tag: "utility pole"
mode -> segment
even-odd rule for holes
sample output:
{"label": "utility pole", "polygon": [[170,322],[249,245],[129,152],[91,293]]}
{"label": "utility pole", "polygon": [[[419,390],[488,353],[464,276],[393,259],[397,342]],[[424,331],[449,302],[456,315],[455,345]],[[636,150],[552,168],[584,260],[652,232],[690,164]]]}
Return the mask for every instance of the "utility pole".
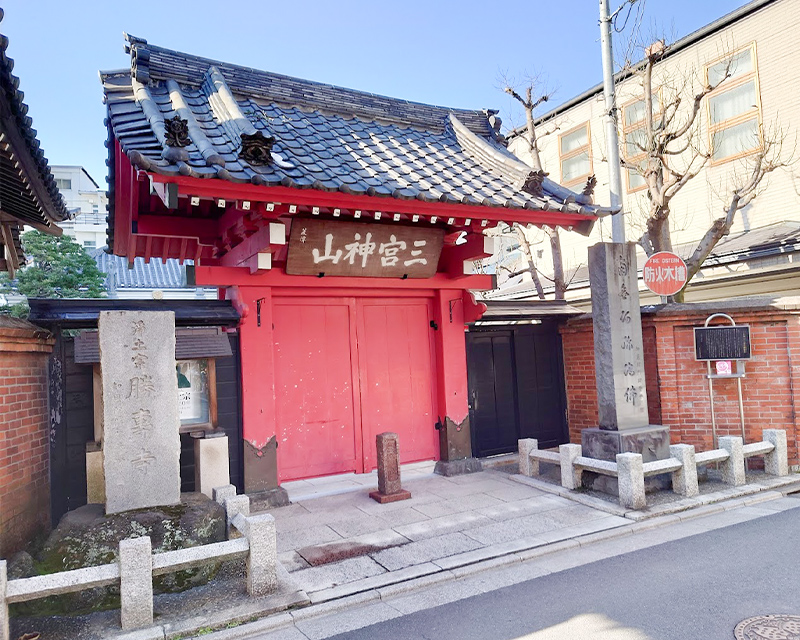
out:
{"label": "utility pole", "polygon": [[612,41],[612,26],[613,16],[609,15],[608,0],[600,0],[600,20],[604,94],[606,111],[605,117],[608,165],[609,163],[610,203],[611,208],[619,208],[619,213],[612,214],[612,242],[623,244],[626,240],[624,214],[621,208],[622,202],[621,196],[622,190],[621,170],[619,154],[619,149],[616,102],[615,96]]}

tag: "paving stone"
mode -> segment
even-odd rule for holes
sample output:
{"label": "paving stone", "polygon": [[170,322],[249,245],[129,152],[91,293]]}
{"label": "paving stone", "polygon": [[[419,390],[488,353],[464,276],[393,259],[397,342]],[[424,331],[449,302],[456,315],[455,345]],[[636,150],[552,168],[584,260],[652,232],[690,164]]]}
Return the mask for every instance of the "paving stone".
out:
{"label": "paving stone", "polygon": [[476,549],[484,545],[461,533],[453,533],[389,549],[376,553],[371,556],[385,568],[392,571],[410,566],[427,562],[459,553]]}
{"label": "paving stone", "polygon": [[301,529],[288,532],[278,532],[277,541],[278,552],[280,553],[312,545],[324,543],[343,539],[337,533],[327,526],[316,526],[305,529]]}
{"label": "paving stone", "polygon": [[288,572],[292,572],[310,567],[310,565],[295,550],[283,552],[278,554],[278,560]]}
{"label": "paving stone", "polygon": [[494,505],[477,509],[477,512],[490,518],[497,521],[501,521],[556,509],[560,509],[575,503],[572,503],[556,496],[543,495],[527,499]]}
{"label": "paving stone", "polygon": [[448,533],[455,532],[487,524],[492,522],[488,517],[471,512],[465,512],[434,518],[425,521],[403,526],[394,527],[394,531],[413,541],[417,541]]}
{"label": "paving stone", "polygon": [[503,504],[501,500],[483,493],[477,493],[479,494],[467,495],[425,504],[413,506],[414,508],[424,514],[434,518],[469,511],[480,509],[480,508]]}
{"label": "paving stone", "polygon": [[468,536],[484,545],[510,542],[521,538],[536,537],[540,534],[554,530],[554,526],[540,515],[531,515],[500,522],[494,522],[490,524],[474,528],[464,532]]}
{"label": "paving stone", "polygon": [[350,559],[335,563],[301,570],[293,573],[292,576],[302,590],[310,592],[326,589],[383,573],[385,569],[369,557],[364,556]]}
{"label": "paving stone", "polygon": [[386,519],[377,516],[369,515],[357,509],[358,513],[344,520],[328,523],[331,528],[344,538],[349,538],[372,533],[392,528]]}
{"label": "paving stone", "polygon": [[317,510],[284,517],[276,516],[273,511],[268,512],[276,517],[277,530],[280,532],[289,532],[306,529],[311,527],[323,525],[329,525],[341,522],[346,522],[360,519],[364,513],[355,506],[341,505],[337,508],[333,508],[326,510]]}
{"label": "paving stone", "polygon": [[425,521],[431,519],[426,515],[413,508],[395,510],[383,516],[379,516],[384,522],[386,527],[392,528],[409,524]]}
{"label": "paving stone", "polygon": [[408,543],[409,539],[390,529],[384,530],[325,544],[305,547],[297,550],[298,554],[304,558],[310,565],[317,566],[371,553],[384,549]]}
{"label": "paving stone", "polygon": [[546,495],[542,491],[516,483],[509,483],[509,486],[505,486],[501,488],[484,492],[489,495],[505,502],[512,502],[524,500],[534,497]]}

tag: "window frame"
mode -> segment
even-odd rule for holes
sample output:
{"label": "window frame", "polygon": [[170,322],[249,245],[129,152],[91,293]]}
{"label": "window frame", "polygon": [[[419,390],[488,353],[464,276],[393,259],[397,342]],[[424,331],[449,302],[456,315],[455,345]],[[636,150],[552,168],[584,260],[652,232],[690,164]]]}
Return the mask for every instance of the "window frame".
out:
{"label": "window frame", "polygon": [[[716,59],[706,65],[704,71],[704,79],[707,87],[709,80],[709,72],[712,67],[749,49],[750,51],[752,67],[751,71],[738,77],[734,77],[724,81],[718,88],[706,96],[707,142],[711,157],[709,162],[710,166],[717,166],[749,156],[759,152],[763,147],[764,142],[763,131],[763,116],[758,69],[758,63],[756,41],[752,42]],[[722,158],[714,158],[714,136],[719,132],[745,123],[754,119],[756,120],[759,144],[753,148]],[[715,124],[712,122],[711,105],[712,99],[749,83],[753,82],[755,93],[756,103],[754,108]]]}
{"label": "window frame", "polygon": [[[620,109],[622,130],[622,147],[627,150],[627,135],[638,129],[644,129],[646,121],[646,117],[633,124],[627,124],[625,116],[625,112],[627,108],[639,102],[644,102],[644,97],[637,96],[621,105]],[[642,191],[648,188],[646,181],[642,185],[635,187],[631,187],[630,180],[630,175],[631,169],[625,169],[626,193],[634,193]],[[660,86],[651,92],[657,97],[659,109],[651,115],[655,118],[663,115],[663,103]],[[633,164],[637,163],[648,156],[646,152],[642,152],[630,158],[625,153],[625,160]]]}
{"label": "window frame", "polygon": [[[565,187],[570,188],[579,185],[584,184],[589,177],[593,174],[593,161],[591,139],[591,124],[588,120],[558,135],[559,167],[561,180],[560,184]],[[563,162],[579,155],[586,151],[589,161],[589,172],[581,175],[568,181],[564,180]],[[562,138],[566,137],[581,129],[586,128],[586,144],[579,147],[565,154],[562,151]]]}
{"label": "window frame", "polygon": [[218,424],[218,409],[215,358],[209,357],[207,358],[192,358],[176,360],[176,365],[183,362],[200,361],[207,361],[208,392],[209,420],[205,422],[185,423],[180,421],[179,434],[188,434],[194,432],[207,431],[211,431],[217,428]]}

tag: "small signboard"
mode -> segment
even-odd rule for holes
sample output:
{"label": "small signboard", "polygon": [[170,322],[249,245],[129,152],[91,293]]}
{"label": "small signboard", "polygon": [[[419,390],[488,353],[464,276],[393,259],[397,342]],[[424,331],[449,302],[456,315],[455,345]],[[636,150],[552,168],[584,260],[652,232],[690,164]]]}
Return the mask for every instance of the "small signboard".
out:
{"label": "small signboard", "polygon": [[747,360],[751,358],[750,332],[749,326],[743,325],[730,326],[694,327],[695,353],[696,360],[718,361],[723,360]]}
{"label": "small signboard", "polygon": [[643,280],[646,287],[651,291],[661,296],[672,296],[679,292],[687,284],[687,268],[683,260],[675,254],[670,252],[658,252],[649,257],[643,268]]}
{"label": "small signboard", "polygon": [[295,275],[419,278],[430,278],[436,273],[444,237],[444,229],[414,226],[390,225],[299,218],[293,220],[289,241],[286,274]]}

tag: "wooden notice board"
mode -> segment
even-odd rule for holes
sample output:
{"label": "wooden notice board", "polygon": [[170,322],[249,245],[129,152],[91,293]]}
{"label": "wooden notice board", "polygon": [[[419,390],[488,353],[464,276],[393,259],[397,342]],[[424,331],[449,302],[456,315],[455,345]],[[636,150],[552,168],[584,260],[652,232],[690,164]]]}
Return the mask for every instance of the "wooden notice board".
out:
{"label": "wooden notice board", "polygon": [[444,230],[417,226],[390,225],[299,218],[293,220],[288,249],[286,273],[292,275],[429,278],[435,275],[443,243]]}

